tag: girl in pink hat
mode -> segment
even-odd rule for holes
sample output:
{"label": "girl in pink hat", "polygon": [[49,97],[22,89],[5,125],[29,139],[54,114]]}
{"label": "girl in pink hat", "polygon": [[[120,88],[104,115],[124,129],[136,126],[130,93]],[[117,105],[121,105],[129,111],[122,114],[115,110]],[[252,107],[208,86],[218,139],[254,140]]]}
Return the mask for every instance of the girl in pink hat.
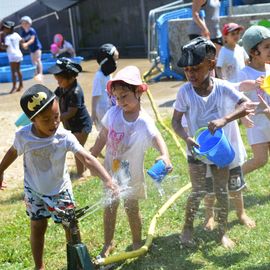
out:
{"label": "girl in pink hat", "polygon": [[[141,247],[142,243],[141,230],[142,232],[142,223],[139,208],[139,200],[146,198],[146,187],[144,176],[144,157],[146,150],[150,147],[154,147],[159,151],[160,155],[157,160],[162,159],[165,163],[167,168],[171,166],[167,147],[153,120],[141,107],[140,100],[143,92],[147,91],[148,86],[142,82],[140,72],[138,68],[134,66],[127,66],[118,72],[107,84],[107,91],[116,98],[117,105],[110,108],[102,119],[102,128],[91,151],[94,156],[98,156],[106,144],[105,166],[107,170],[120,185],[120,190],[126,190],[121,197],[124,199],[124,207],[127,214],[132,236],[133,249],[137,249]],[[116,221],[117,209],[119,205],[119,199],[105,208],[104,215],[104,246],[100,255],[104,257],[108,256],[114,247],[113,242]],[[121,177],[121,167],[124,168],[124,177]]]}

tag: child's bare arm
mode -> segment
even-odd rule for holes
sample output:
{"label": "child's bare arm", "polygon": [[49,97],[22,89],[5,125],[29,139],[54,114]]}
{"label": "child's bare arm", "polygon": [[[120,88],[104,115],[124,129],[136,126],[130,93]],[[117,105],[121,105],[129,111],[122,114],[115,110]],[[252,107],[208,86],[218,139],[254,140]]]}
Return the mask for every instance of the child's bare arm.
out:
{"label": "child's bare arm", "polygon": [[103,126],[97,138],[96,139],[95,143],[93,147],[91,147],[90,151],[93,156],[97,157],[99,155],[106,144],[108,134],[108,130],[104,127]]}
{"label": "child's bare arm", "polygon": [[32,36],[31,37],[27,42],[22,43],[23,48],[26,49],[32,44],[33,44],[35,40],[35,36],[34,35]]}
{"label": "child's bare arm", "polygon": [[0,49],[5,50],[6,50],[8,46],[3,43],[0,43]]}
{"label": "child's bare arm", "polygon": [[270,119],[270,107],[261,95],[258,95],[259,98],[261,102],[260,103],[260,107],[261,105],[264,109],[263,112],[264,112],[268,119]]}
{"label": "child's bare arm", "polygon": [[75,155],[89,170],[93,172],[94,171],[96,176],[98,176],[104,183],[104,185],[114,191],[117,189],[115,184],[112,181],[112,179],[108,172],[105,169],[96,158],[84,149],[75,154]]}
{"label": "child's bare arm", "polygon": [[17,156],[17,151],[12,145],[3,158],[0,164],[0,188],[1,188],[3,184],[4,172],[16,159],[18,155]]}
{"label": "child's bare arm", "polygon": [[162,159],[165,163],[167,167],[171,167],[172,166],[171,163],[169,156],[169,154],[167,146],[163,138],[159,132],[153,139],[153,146],[160,152],[160,156],[157,159],[157,160]]}
{"label": "child's bare arm", "polygon": [[62,113],[60,119],[62,120],[60,121],[65,121],[70,119],[71,118],[75,116],[78,110],[78,108],[76,107],[69,107],[67,112]]}
{"label": "child's bare arm", "polygon": [[229,114],[222,118],[214,120],[208,123],[208,127],[211,133],[213,133],[217,130],[216,129],[224,127],[226,124],[232,121],[240,118],[250,114],[254,114],[254,112],[257,106],[258,106],[258,102],[252,102],[246,100],[239,104],[239,105],[233,112]]}
{"label": "child's bare arm", "polygon": [[172,120],[172,124],[173,128],[177,135],[183,139],[186,142],[187,146],[192,153],[193,151],[193,147],[199,147],[199,146],[192,137],[189,136],[182,125],[182,118],[184,113],[183,112],[179,112],[175,110],[174,111],[174,112]]}

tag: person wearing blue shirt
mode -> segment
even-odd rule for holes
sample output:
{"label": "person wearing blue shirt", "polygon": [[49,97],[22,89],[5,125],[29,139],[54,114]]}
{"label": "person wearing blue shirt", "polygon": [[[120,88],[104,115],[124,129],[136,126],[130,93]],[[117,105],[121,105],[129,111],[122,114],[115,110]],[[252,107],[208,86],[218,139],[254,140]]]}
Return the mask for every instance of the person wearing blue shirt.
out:
{"label": "person wearing blue shirt", "polygon": [[36,65],[36,79],[41,80],[42,78],[42,65],[41,58],[42,50],[41,52],[42,47],[41,43],[37,35],[37,33],[35,29],[31,27],[32,25],[32,19],[28,16],[23,16],[21,19],[21,26],[23,30],[22,31],[21,35],[23,39],[25,42],[23,46],[24,49],[29,49],[31,57],[32,63],[35,67]]}

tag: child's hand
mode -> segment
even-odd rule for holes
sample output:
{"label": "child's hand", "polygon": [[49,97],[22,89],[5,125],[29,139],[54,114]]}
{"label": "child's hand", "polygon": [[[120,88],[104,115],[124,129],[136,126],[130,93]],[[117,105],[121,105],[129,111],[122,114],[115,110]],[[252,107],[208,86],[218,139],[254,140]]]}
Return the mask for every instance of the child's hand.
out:
{"label": "child's hand", "polygon": [[212,121],[208,123],[208,128],[212,135],[213,134],[214,134],[217,129],[220,128],[224,127],[227,123],[226,119],[224,118],[219,118],[221,119],[217,119]]}
{"label": "child's hand", "polygon": [[119,186],[115,183],[112,181],[108,182],[106,182],[105,185],[105,187],[111,190],[112,192],[113,197],[117,197],[115,198],[119,197]]}
{"label": "child's hand", "polygon": [[249,128],[250,128],[254,127],[254,123],[250,118],[249,116],[244,116],[246,117],[241,118],[241,121],[244,126],[244,127]]}
{"label": "child's hand", "polygon": [[22,45],[23,49],[27,50],[28,49],[28,45],[26,43],[22,43]]}
{"label": "child's hand", "polygon": [[258,95],[258,96],[260,100],[260,107],[263,108],[263,111],[267,117],[268,118],[270,119],[270,106],[269,106],[261,95]]}
{"label": "child's hand", "polygon": [[255,81],[255,85],[257,88],[261,88],[261,85],[263,85],[265,77],[266,76],[262,76],[258,77]]}
{"label": "child's hand", "polygon": [[186,141],[187,146],[192,155],[196,156],[194,155],[196,155],[194,151],[194,147],[198,148],[201,146],[191,137],[187,137],[185,141]]}
{"label": "child's hand", "polygon": [[166,166],[166,168],[169,174],[173,169],[173,167],[171,162],[168,156],[164,155],[162,155],[156,158],[156,162],[159,160],[163,160]]}

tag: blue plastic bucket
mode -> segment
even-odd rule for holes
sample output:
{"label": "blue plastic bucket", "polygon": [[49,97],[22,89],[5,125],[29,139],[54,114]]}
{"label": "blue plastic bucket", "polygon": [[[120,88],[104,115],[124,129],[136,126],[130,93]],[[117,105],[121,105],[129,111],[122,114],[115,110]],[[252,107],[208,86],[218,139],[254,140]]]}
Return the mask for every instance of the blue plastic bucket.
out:
{"label": "blue plastic bucket", "polygon": [[201,156],[205,157],[219,167],[225,167],[229,165],[234,159],[235,155],[235,153],[231,145],[227,139],[224,133],[223,129],[217,129],[214,134],[210,133],[209,129],[205,128],[203,128],[198,130],[198,132],[197,137],[195,134],[195,138],[196,142],[201,146],[198,148],[194,148],[194,151]]}

